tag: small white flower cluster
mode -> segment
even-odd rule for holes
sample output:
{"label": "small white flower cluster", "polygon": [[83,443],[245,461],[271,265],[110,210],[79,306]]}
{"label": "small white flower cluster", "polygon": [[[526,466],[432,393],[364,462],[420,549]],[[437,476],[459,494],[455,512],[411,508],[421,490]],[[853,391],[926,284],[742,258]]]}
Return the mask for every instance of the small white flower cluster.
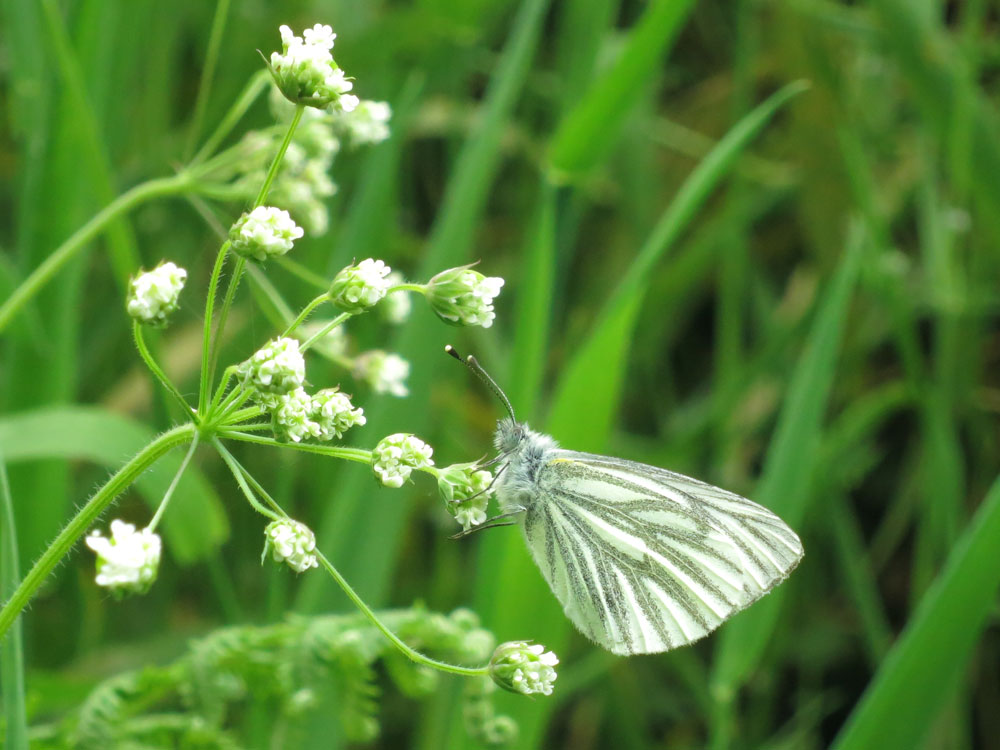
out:
{"label": "small white flower cluster", "polygon": [[391,284],[388,278],[392,269],[382,261],[369,258],[356,265],[349,266],[338,272],[331,286],[330,295],[333,303],[347,312],[358,313],[370,308],[384,298]]}
{"label": "small white flower cluster", "polygon": [[135,526],[119,520],[113,520],[110,526],[111,538],[106,538],[97,530],[86,537],[86,545],[97,554],[97,568],[96,583],[113,591],[116,595],[146,592],[156,579],[161,555],[161,538],[147,528],[137,532]]}
{"label": "small white flower cluster", "polygon": [[433,277],[426,287],[425,294],[432,308],[438,316],[447,322],[458,325],[491,327],[495,316],[492,302],[500,293],[504,280],[498,277],[488,277],[465,266],[446,270]]}
{"label": "small white flower cluster", "polygon": [[258,400],[267,407],[272,408],[278,406],[278,397],[288,394],[302,387],[305,381],[305,360],[299,348],[299,341],[291,338],[279,338],[269,342],[239,366],[238,371],[245,386],[255,389]]}
{"label": "small white flower cluster", "polygon": [[170,314],[176,310],[180,293],[186,281],[187,271],[172,262],[162,262],[151,271],[141,273],[130,281],[129,292],[126,305],[129,315],[145,324],[162,325]]}
{"label": "small white flower cluster", "polygon": [[305,30],[302,37],[297,36],[286,24],[279,27],[283,48],[282,53],[272,52],[269,68],[278,87],[290,101],[322,109],[332,105],[345,111],[351,111],[358,105],[359,99],[348,92],[352,90],[353,84],[336,64],[331,53],[336,36],[330,26],[317,24],[310,29]]}
{"label": "small white flower cluster", "polygon": [[490,675],[496,684],[507,690],[526,695],[539,694],[550,695],[557,675],[554,666],[560,662],[552,651],[546,652],[543,646],[539,644],[532,645],[527,641],[515,641],[501,644],[495,651],[489,665]]}
{"label": "small white flower cluster", "polygon": [[362,408],[354,408],[348,396],[335,388],[322,390],[311,396],[305,389],[305,361],[296,339],[280,338],[270,342],[239,366],[239,373],[245,386],[253,389],[256,400],[271,413],[273,429],[279,438],[299,442],[308,437],[317,438],[324,441],[342,437],[343,433],[352,426],[366,424]]}
{"label": "small white flower cluster", "polygon": [[391,488],[399,488],[410,476],[413,470],[433,466],[433,448],[412,434],[396,433],[383,438],[374,449],[372,455],[372,465],[375,476],[382,485]]}
{"label": "small white flower cluster", "polygon": [[265,545],[262,557],[262,563],[270,551],[275,562],[285,562],[294,570],[299,573],[318,566],[318,561],[315,551],[316,545],[314,533],[306,525],[291,519],[275,520],[265,528]]}
{"label": "small white flower cluster", "polygon": [[358,105],[353,111],[337,114],[337,123],[342,131],[354,146],[380,143],[388,139],[390,132],[388,125],[391,115],[391,106],[386,102],[367,100],[361,100]]}
{"label": "small white flower cluster", "polygon": [[442,469],[438,475],[439,490],[446,503],[447,509],[466,531],[473,527],[483,523],[487,518],[486,514],[494,476],[487,470],[478,469],[475,463],[453,465]]}
{"label": "small white flower cluster", "polygon": [[376,394],[387,393],[397,397],[406,397],[409,393],[405,382],[410,372],[410,366],[408,362],[397,354],[386,352],[382,350],[371,350],[360,355],[356,358],[353,371],[355,378],[367,382]]}
{"label": "small white flower cluster", "polygon": [[294,240],[301,238],[304,232],[292,219],[287,211],[272,206],[258,206],[248,213],[244,213],[231,228],[229,235],[232,250],[245,258],[260,261],[283,255],[292,249]]}

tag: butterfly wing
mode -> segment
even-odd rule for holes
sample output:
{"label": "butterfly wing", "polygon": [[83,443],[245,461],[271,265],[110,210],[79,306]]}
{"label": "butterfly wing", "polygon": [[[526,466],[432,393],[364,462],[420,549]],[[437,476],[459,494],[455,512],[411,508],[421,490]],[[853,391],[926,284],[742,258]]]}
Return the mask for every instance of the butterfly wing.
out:
{"label": "butterfly wing", "polygon": [[697,640],[771,590],[797,565],[804,551],[797,535],[774,513],[740,496],[680,474],[626,460],[564,450],[553,450],[537,475],[537,495],[525,514],[523,527],[530,552],[568,616],[586,636],[616,654],[659,653]]}

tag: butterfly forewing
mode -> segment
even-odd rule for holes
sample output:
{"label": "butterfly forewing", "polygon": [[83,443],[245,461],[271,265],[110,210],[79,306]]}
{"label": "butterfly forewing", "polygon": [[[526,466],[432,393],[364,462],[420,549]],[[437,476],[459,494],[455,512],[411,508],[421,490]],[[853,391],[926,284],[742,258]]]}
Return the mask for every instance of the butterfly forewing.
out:
{"label": "butterfly forewing", "polygon": [[747,499],[691,478],[639,463],[573,451],[553,450],[537,476],[539,495],[525,513],[524,530],[531,553],[568,616],[585,635],[616,654],[660,652],[690,643],[712,631],[724,620],[762,596],[788,575],[802,557],[802,545],[793,531],[776,515]]}

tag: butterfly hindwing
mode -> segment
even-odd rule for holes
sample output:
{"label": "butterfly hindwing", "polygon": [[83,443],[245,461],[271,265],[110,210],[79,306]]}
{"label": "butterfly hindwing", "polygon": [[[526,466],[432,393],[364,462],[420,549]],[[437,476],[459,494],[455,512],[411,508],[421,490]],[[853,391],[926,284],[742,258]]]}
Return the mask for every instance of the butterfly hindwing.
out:
{"label": "butterfly hindwing", "polygon": [[536,496],[524,516],[524,530],[531,553],[568,616],[585,635],[614,653],[625,654],[662,652],[694,641],[715,629],[723,621],[761,597],[788,575],[802,557],[802,545],[793,531],[772,512],[738,495],[679,474],[621,459],[555,449],[536,476]]}

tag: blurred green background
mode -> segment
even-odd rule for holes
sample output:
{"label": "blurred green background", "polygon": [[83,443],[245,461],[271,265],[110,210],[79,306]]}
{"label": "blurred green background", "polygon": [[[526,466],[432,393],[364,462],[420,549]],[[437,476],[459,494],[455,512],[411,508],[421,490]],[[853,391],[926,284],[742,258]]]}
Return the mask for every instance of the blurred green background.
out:
{"label": "blurred green background", "polygon": [[[353,258],[379,257],[417,282],[448,266],[480,260],[479,271],[507,279],[492,329],[449,329],[420,304],[400,330],[369,316],[350,326],[358,348],[384,347],[411,360],[408,399],[375,396],[328,362],[310,361],[312,383],[344,383],[370,418],[347,442],[368,448],[389,432],[415,432],[431,442],[440,465],[487,454],[499,404],[441,351],[445,342],[474,353],[508,392],[520,416],[571,448],[623,456],[684,472],[752,497],[782,515],[804,538],[806,560],[776,592],[693,647],[658,656],[613,658],[572,631],[513,528],[448,541],[455,529],[426,476],[404,491],[377,490],[365,467],[267,449],[237,453],[292,514],[313,526],[327,555],[373,606],[472,607],[500,640],[532,638],[557,651],[562,665],[553,698],[498,697],[498,709],[518,720],[523,748],[1000,748],[999,491],[989,491],[998,472],[1000,216],[1000,9],[988,0],[657,0],[477,0],[236,2],[228,11],[201,136],[212,128],[279,40],[277,26],[331,23],[338,35],[335,54],[362,96],[392,103],[392,140],[336,156],[329,232],[297,243],[294,259],[328,278]],[[0,291],[3,298],[61,242],[121,191],[182,164],[215,11],[214,2],[0,1]],[[203,294],[219,242],[194,205],[178,197],[141,205],[64,269],[4,333],[0,351],[0,450],[8,457],[21,571],[37,557],[79,503],[172,416],[132,348],[120,290],[134,266],[170,258],[190,270],[182,309],[155,345],[184,393],[196,393]],[[287,613],[347,612],[351,606],[331,581],[317,573],[299,578],[259,562],[262,526],[214,455],[205,450],[169,529],[159,582],[147,596],[115,603],[93,584],[93,559],[81,550],[57,571],[23,619],[29,724],[46,724],[72,710],[98,681],[125,670],[176,659],[189,639],[229,623],[275,623]],[[462,729],[459,678],[445,678],[431,698],[413,703],[382,679],[380,748],[474,748]],[[275,331],[244,283],[222,361],[243,359]],[[267,276],[295,307],[313,298],[313,289],[276,265]],[[342,747],[334,718],[316,717],[310,747]],[[142,523],[149,516],[141,491],[124,495],[113,515]],[[232,136],[271,122],[260,100]],[[802,79],[810,88],[793,96],[753,110],[779,89]],[[224,227],[243,209],[234,202],[208,208]],[[243,728],[247,747],[273,747],[271,738]]]}

